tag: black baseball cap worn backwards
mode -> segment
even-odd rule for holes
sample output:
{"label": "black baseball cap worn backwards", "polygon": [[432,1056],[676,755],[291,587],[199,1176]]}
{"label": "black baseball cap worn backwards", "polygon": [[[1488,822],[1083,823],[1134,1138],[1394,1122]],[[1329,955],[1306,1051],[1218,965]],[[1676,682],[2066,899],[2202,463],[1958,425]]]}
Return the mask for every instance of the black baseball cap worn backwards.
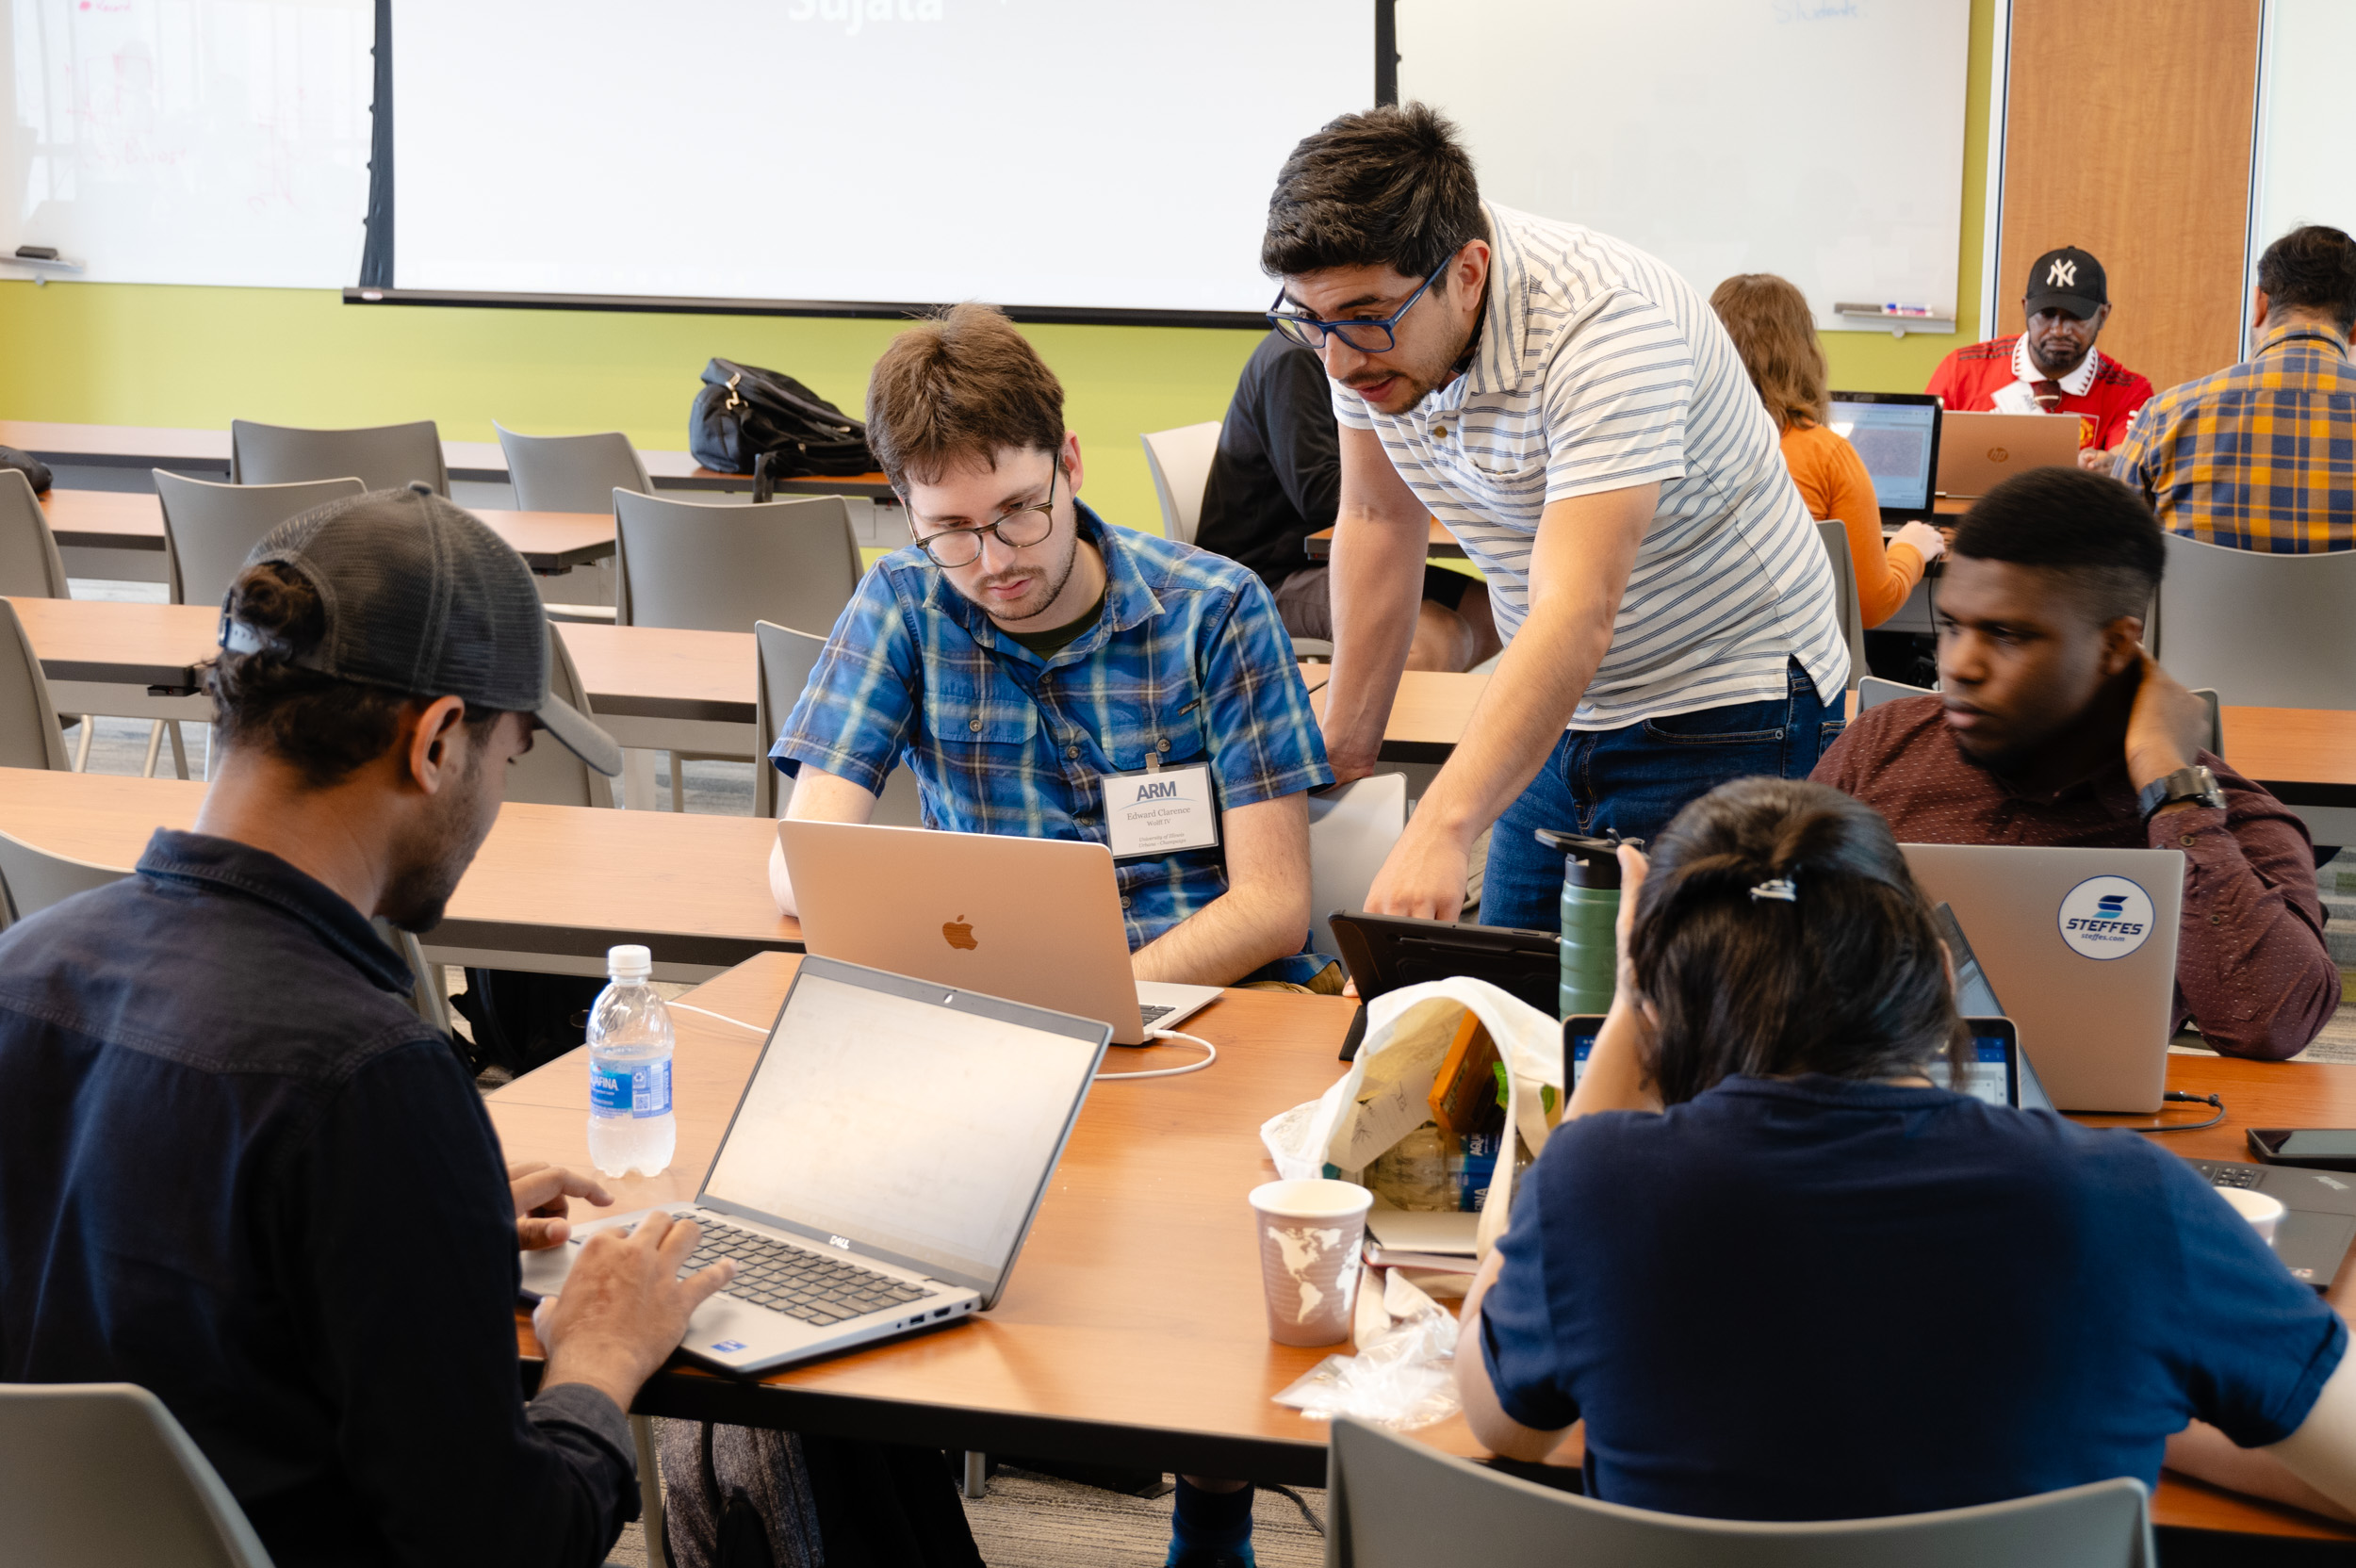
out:
{"label": "black baseball cap worn backwards", "polygon": [[324,631],[315,648],[294,655],[270,632],[230,618],[224,599],[219,644],[229,652],[285,652],[296,665],[334,678],[432,697],[455,694],[474,709],[525,712],[586,764],[612,777],[622,771],[621,750],[609,734],[548,690],[550,633],[542,604],[524,560],[481,520],[420,484],[334,501],[284,522],[255,546],[244,564],[276,564],[300,575],[319,594],[325,614]]}
{"label": "black baseball cap worn backwards", "polygon": [[2033,316],[2049,309],[2061,309],[2083,320],[2108,303],[2105,273],[2100,262],[2088,253],[2075,247],[2065,247],[2047,252],[2032,265],[2024,300],[2025,313]]}

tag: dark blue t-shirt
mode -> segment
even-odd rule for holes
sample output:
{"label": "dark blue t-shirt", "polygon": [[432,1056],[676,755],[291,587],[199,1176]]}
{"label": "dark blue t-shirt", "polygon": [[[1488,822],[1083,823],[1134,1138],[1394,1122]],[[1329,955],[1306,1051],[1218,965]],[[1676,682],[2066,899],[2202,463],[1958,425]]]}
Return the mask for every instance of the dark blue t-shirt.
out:
{"label": "dark blue t-shirt", "polygon": [[1556,1429],[1584,1415],[1590,1494],[1650,1510],[1756,1521],[1867,1517],[1972,1505],[2126,1475],[2155,1485],[2167,1437],[2200,1416],[2247,1447],[2278,1442],[2299,1427],[2345,1350],[2347,1329],[2313,1290],[2294,1280],[2246,1222],[2182,1161],[2135,1133],[2087,1131],[2048,1112],[2019,1112],[1944,1091],[1809,1076],[1787,1082],[1734,1077],[1665,1114],[1604,1113],[1563,1126],[1547,1143],[1503,1238],[1504,1267],[1483,1308],[1481,1351],[1506,1413],[1530,1428]]}

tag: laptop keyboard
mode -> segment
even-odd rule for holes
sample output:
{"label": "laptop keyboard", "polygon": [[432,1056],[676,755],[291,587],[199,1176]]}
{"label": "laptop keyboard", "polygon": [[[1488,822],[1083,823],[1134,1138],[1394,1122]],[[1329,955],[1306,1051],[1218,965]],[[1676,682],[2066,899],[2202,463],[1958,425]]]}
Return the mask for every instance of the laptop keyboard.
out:
{"label": "laptop keyboard", "polygon": [[1142,1027],[1151,1028],[1161,1019],[1168,1016],[1175,1010],[1172,1006],[1140,1004],[1139,1011]]}
{"label": "laptop keyboard", "polygon": [[2266,1168],[2258,1165],[2233,1164],[2202,1161],[2193,1163],[2214,1186],[2253,1189],[2260,1185]]}
{"label": "laptop keyboard", "polygon": [[728,1257],[737,1264],[737,1277],[722,1294],[822,1327],[874,1312],[920,1300],[933,1294],[896,1278],[698,1216],[703,1236],[680,1272],[684,1274]]}

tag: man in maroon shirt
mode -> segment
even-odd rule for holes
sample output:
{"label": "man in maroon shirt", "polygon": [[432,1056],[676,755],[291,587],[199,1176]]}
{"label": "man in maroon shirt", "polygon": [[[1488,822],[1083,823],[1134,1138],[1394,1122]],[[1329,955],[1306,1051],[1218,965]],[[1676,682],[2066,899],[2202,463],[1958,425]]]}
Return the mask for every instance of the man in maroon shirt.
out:
{"label": "man in maroon shirt", "polygon": [[1857,717],[1811,775],[1877,808],[1903,841],[2181,849],[2187,860],[2177,970],[2176,1024],[2192,1018],[2210,1046],[2226,1054],[2280,1060],[2301,1052],[2337,1007],[2342,985],[2325,944],[2313,847],[2303,822],[2206,749],[2207,709],[2142,650],[2143,615],[2166,566],[2160,529],[2143,500],[2115,480],[2080,470],[2049,467],[2006,480],[1977,503],[1959,527],[1936,602],[1940,694],[1886,703]]}

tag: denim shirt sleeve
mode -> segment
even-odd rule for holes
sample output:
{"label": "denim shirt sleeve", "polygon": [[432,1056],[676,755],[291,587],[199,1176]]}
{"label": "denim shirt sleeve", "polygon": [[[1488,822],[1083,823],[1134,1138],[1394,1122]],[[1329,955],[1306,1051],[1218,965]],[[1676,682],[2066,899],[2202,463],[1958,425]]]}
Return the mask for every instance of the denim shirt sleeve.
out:
{"label": "denim shirt sleeve", "polygon": [[790,777],[806,762],[879,794],[891,769],[917,728],[922,657],[888,563],[867,572],[840,619],[770,754],[775,765]]}
{"label": "denim shirt sleeve", "polygon": [[1325,786],[1333,781],[1317,719],[1271,595],[1256,577],[1247,577],[1240,584],[1223,620],[1205,629],[1202,692],[1209,746],[1224,808],[1233,808]]}

